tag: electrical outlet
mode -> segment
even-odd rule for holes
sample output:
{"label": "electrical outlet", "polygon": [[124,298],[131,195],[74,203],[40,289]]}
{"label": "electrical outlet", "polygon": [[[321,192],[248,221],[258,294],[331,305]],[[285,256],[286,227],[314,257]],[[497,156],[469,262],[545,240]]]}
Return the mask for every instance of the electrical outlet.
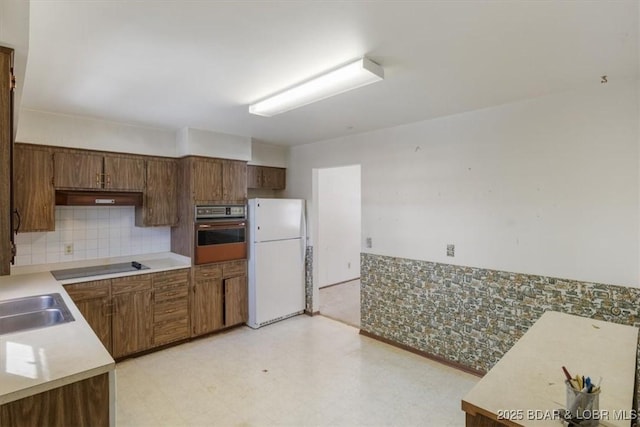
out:
{"label": "electrical outlet", "polygon": [[64,247],[64,251],[65,255],[69,255],[73,254],[73,245],[72,243],[70,244],[65,244]]}
{"label": "electrical outlet", "polygon": [[455,245],[453,244],[448,244],[446,248],[446,252],[447,256],[452,257],[456,256],[455,255]]}
{"label": "electrical outlet", "polygon": [[371,237],[367,237],[366,240],[366,248],[372,248],[372,239]]}

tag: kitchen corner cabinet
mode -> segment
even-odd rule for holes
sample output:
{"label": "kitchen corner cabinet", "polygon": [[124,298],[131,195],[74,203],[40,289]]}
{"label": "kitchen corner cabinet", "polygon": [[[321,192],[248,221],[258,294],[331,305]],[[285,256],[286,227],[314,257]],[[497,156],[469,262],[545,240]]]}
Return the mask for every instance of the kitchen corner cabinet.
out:
{"label": "kitchen corner cabinet", "polygon": [[82,151],[55,151],[54,156],[54,188],[67,189],[98,190],[143,191],[145,179],[144,173],[145,169],[145,159],[120,155],[106,155]]}
{"label": "kitchen corner cabinet", "polygon": [[14,187],[15,207],[19,215],[18,232],[54,231],[55,227],[54,209],[55,205],[55,193],[53,185],[53,162],[52,153],[48,150],[16,143],[14,153]]}
{"label": "kitchen corner cabinet", "polygon": [[253,189],[260,189],[283,190],[286,186],[286,168],[281,168],[249,165],[247,168],[247,187]]}
{"label": "kitchen corner cabinet", "polygon": [[10,265],[14,248],[12,239],[13,233],[11,221],[12,212],[11,193],[12,176],[11,171],[11,164],[13,141],[13,75],[12,71],[13,65],[13,50],[6,47],[0,46],[0,205],[3,209],[0,213],[0,275],[8,275],[10,271]]}
{"label": "kitchen corner cabinet", "polygon": [[87,322],[101,341],[110,354],[112,354],[111,321],[112,314],[111,309],[110,290],[111,280],[99,280],[63,286]]}
{"label": "kitchen corner cabinet", "polygon": [[144,199],[142,207],[136,207],[135,216],[135,222],[136,226],[175,226],[178,222],[177,201],[178,197],[177,193],[178,177],[178,164],[176,160],[170,159],[149,159],[146,161],[145,192]]}
{"label": "kitchen corner cabinet", "polygon": [[194,267],[194,277],[192,315],[192,336],[197,336],[246,322],[248,318],[248,307],[247,268],[246,261],[242,260],[198,266]]}
{"label": "kitchen corner cabinet", "polygon": [[111,287],[113,308],[112,331],[112,339],[113,357],[117,358],[149,349],[152,345],[152,333],[153,315],[152,308],[153,297],[151,276],[147,275],[137,275],[112,279]]}

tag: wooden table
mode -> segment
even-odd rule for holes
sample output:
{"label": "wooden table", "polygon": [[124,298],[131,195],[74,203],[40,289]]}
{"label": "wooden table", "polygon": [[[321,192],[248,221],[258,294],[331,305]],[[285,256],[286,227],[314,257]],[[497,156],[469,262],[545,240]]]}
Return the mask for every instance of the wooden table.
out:
{"label": "wooden table", "polygon": [[638,328],[549,311],[544,314],[462,400],[462,408],[466,413],[466,426],[561,426],[559,419],[552,411],[565,408],[566,393],[562,366],[566,366],[571,374],[588,375],[597,383],[599,377],[603,377],[599,405],[601,426],[622,426],[629,427],[636,414],[632,407],[636,368],[636,355],[638,339]]}

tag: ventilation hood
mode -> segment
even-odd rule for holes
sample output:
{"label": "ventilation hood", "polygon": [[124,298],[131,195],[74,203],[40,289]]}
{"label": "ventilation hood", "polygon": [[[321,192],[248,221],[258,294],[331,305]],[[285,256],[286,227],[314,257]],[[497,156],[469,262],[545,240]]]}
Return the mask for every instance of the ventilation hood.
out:
{"label": "ventilation hood", "polygon": [[84,191],[62,190],[57,190],[55,194],[56,198],[56,205],[67,206],[142,206],[143,202],[143,192],[120,192],[98,191]]}

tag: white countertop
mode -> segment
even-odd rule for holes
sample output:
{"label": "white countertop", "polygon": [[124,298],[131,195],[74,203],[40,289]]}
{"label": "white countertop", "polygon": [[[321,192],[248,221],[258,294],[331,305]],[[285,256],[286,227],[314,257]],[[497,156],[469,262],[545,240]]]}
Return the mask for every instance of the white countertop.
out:
{"label": "white countertop", "polygon": [[136,261],[150,268],[149,269],[119,273],[77,278],[59,281],[62,285],[84,282],[94,280],[100,280],[142,274],[147,274],[157,272],[191,267],[191,258],[170,252],[157,253],[88,260],[51,264],[43,264],[30,266],[14,267],[11,270],[11,276],[34,273],[93,266],[98,266]]}
{"label": "white countertop", "polygon": [[599,402],[599,411],[608,411],[599,424],[603,426],[630,426],[630,420],[616,420],[616,415],[633,416],[632,409],[638,335],[638,328],[556,312],[547,311],[462,400],[462,409],[469,413],[480,414],[493,418],[497,415],[506,415],[513,422],[504,424],[528,426],[560,426],[559,420],[541,419],[547,410],[566,409],[566,392],[562,367],[566,367],[571,375],[590,376],[596,384],[599,378],[603,377]]}
{"label": "white countertop", "polygon": [[[4,300],[48,293],[59,293],[76,321],[49,327],[21,332],[0,335],[0,405],[114,370],[115,362],[83,317],[64,289],[62,285],[72,283],[138,274],[144,274],[191,267],[190,258],[170,253],[160,253],[116,258],[13,268],[11,276],[0,276],[0,300]],[[49,271],[53,270],[132,261],[138,261],[151,268],[146,270],[76,279],[60,282],[55,280]]]}

